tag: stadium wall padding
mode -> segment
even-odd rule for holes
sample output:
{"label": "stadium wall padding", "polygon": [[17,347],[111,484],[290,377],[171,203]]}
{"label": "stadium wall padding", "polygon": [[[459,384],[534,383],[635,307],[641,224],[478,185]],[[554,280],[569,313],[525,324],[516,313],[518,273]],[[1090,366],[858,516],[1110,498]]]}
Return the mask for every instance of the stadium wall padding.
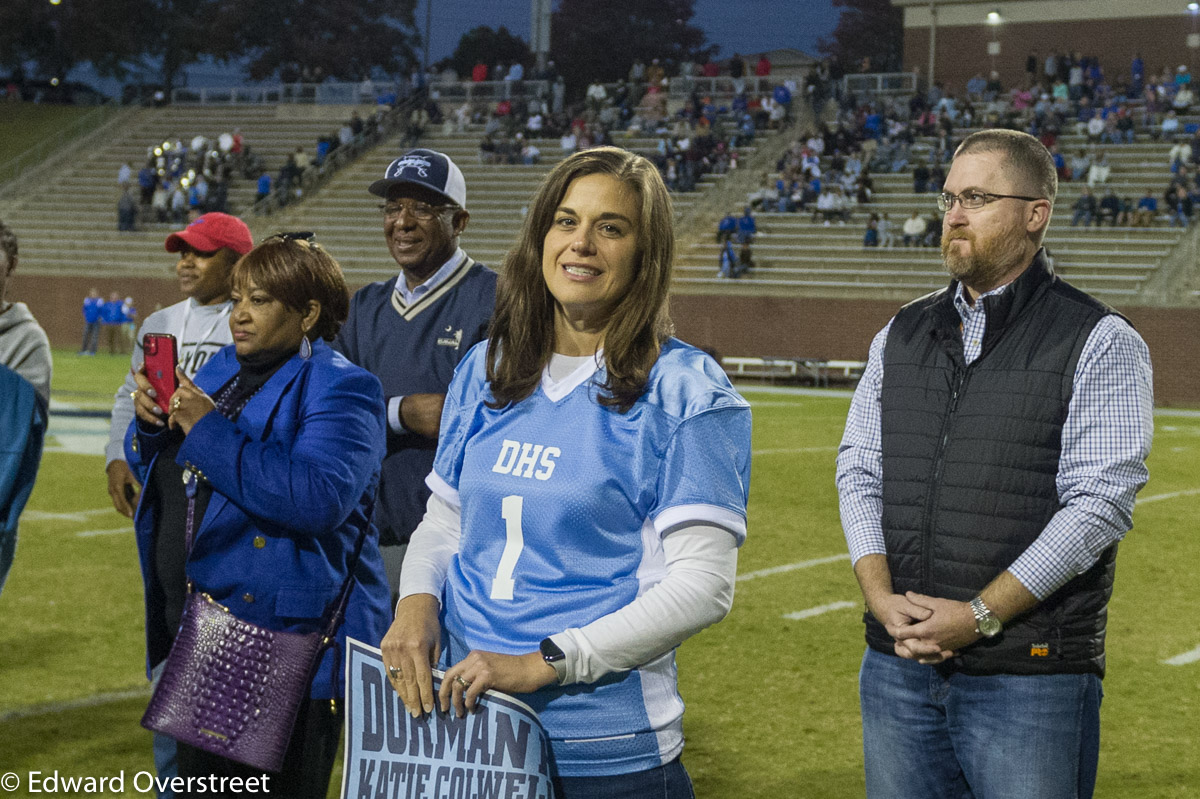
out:
{"label": "stadium wall padding", "polygon": [[[696,294],[673,294],[670,309],[680,339],[715,351],[719,356],[810,358],[830,360],[865,360],[872,338],[903,303],[897,301]],[[26,302],[47,332],[54,348],[76,349],[82,338],[82,299],[93,286],[106,298],[111,291],[134,298],[141,320],[158,306],[170,305],[180,299],[176,281],[166,278],[102,278],[23,275],[18,270],[9,283],[7,299]],[[1149,344],[1154,365],[1155,395],[1157,405],[1200,407],[1200,349],[1195,345],[1200,335],[1200,308],[1122,307],[1118,309],[1132,321]]]}

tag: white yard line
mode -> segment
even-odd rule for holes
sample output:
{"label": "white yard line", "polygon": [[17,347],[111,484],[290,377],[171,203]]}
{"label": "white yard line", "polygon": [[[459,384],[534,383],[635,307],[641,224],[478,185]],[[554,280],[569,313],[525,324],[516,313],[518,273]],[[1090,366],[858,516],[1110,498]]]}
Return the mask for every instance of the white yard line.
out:
{"label": "white yard line", "polygon": [[109,535],[117,534],[134,533],[134,528],[130,526],[100,530],[90,530],[75,533],[76,537],[85,538]]}
{"label": "white yard line", "polygon": [[1138,505],[1186,496],[1191,496],[1200,494],[1200,488],[1196,489],[1190,489],[1143,497],[1139,497],[1136,501]]}
{"label": "white yard line", "polygon": [[117,512],[111,507],[71,512],[55,512],[32,510],[26,510],[21,516],[21,522],[61,521],[76,522],[87,522],[89,517]]}
{"label": "white yard line", "polygon": [[796,570],[810,568],[815,566],[849,560],[851,556],[847,553],[819,558],[773,567],[743,574],[737,577],[737,582],[741,582]]}
{"label": "white yard line", "polygon": [[817,452],[835,452],[838,446],[815,446],[813,447],[789,448],[757,449],[752,451],[752,455],[756,456],[763,455],[793,454]]}
{"label": "white yard line", "polygon": [[66,712],[138,698],[148,697],[150,693],[149,684],[147,687],[117,692],[103,693],[71,700],[34,706],[22,709],[0,713],[0,723],[53,714]]}
{"label": "white yard line", "polygon": [[845,601],[839,601],[795,612],[783,614],[783,617],[790,620],[800,620],[813,617],[834,611],[845,609],[860,607],[861,603]]}
{"label": "white yard line", "polygon": [[1200,646],[1189,651],[1162,661],[1163,664],[1176,666],[1189,664],[1200,661]]}

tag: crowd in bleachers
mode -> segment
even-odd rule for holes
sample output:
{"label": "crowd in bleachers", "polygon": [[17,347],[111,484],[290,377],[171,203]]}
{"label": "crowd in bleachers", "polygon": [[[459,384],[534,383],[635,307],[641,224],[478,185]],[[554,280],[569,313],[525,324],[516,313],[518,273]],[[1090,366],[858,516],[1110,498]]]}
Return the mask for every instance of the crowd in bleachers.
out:
{"label": "crowd in bleachers", "polygon": [[[732,101],[722,105],[698,90],[695,78],[710,73],[711,65],[684,64],[669,71],[690,90],[682,107],[673,114],[668,111],[667,100],[670,75],[666,66],[654,58],[649,65],[634,60],[627,77],[608,85],[593,80],[578,103],[566,103],[566,86],[552,68],[542,76],[551,88],[532,93],[508,92],[492,104],[466,102],[453,113],[453,126],[462,131],[470,121],[485,126],[478,150],[482,163],[536,164],[546,148],[567,154],[588,147],[612,143],[616,137],[656,137],[655,151],[645,154],[656,163],[672,191],[691,192],[705,173],[721,174],[737,165],[738,147],[748,144],[759,131],[788,124],[793,88],[781,80],[768,91],[746,92],[745,63],[737,56],[729,66]],[[756,77],[764,78],[770,74],[770,61],[761,55],[754,69]]]}
{"label": "crowd in bleachers", "polygon": [[255,172],[261,162],[250,150],[239,130],[235,129],[211,139],[200,133],[186,141],[173,135],[148,146],[145,160],[136,173],[128,162],[118,169],[118,185],[122,192],[118,205],[118,230],[133,230],[139,222],[151,221],[180,224],[190,215],[198,215],[211,211],[227,210],[229,185],[236,175]]}
{"label": "crowd in bleachers", "polygon": [[[1020,129],[1039,137],[1053,155],[1061,182],[1086,184],[1071,205],[1072,225],[1148,226],[1164,221],[1171,225],[1189,225],[1200,205],[1200,137],[1196,123],[1179,118],[1196,109],[1190,71],[1185,65],[1147,76],[1141,57],[1133,58],[1127,77],[1107,78],[1098,58],[1054,53],[1041,60],[1031,53],[1023,81],[1007,89],[994,71],[986,80],[980,72],[970,79],[961,95],[940,84],[903,98],[821,92],[837,103],[835,116],[816,130],[802,132],[757,190],[748,195],[747,204],[762,211],[810,213],[813,222],[845,225],[857,210],[867,210],[863,246],[938,246],[941,235],[937,217],[916,212],[901,224],[901,235],[886,214],[869,212],[875,192],[872,174],[911,174],[913,194],[940,192],[948,164],[963,129],[984,126]],[[1107,151],[1141,139],[1169,144],[1170,175],[1160,196],[1121,197],[1108,185],[1114,168]],[[1086,143],[1061,153],[1060,136],[1073,133]]]}

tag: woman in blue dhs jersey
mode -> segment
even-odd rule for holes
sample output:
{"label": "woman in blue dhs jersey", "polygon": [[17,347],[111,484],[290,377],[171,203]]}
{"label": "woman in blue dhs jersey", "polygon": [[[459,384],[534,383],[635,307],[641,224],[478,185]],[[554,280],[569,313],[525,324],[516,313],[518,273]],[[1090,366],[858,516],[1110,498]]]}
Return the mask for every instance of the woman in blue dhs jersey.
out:
{"label": "woman in blue dhs jersey", "polygon": [[[633,153],[606,147],[579,152],[559,164],[536,193],[517,247],[507,256],[489,342],[475,346],[459,365],[447,396],[426,517],[414,535],[405,560],[395,622],[381,644],[391,680],[410,712],[470,711],[487,688],[516,693],[538,711],[551,742],[556,794],[560,797],[691,797],[691,783],[681,763],[683,703],[677,691],[674,650],[683,640],[723,618],[732,604],[737,548],[745,538],[751,427],[750,409],[709,355],[670,337],[667,301],[674,244],[670,198],[654,165]],[[448,669],[439,696],[432,693],[430,664]]]}
{"label": "woman in blue dhs jersey", "polygon": [[[217,352],[190,381],[183,374],[164,415],[143,372],[137,375],[136,415],[127,439],[127,460],[145,486],[134,520],[146,592],[147,661],[151,669],[166,658],[179,629],[188,590],[204,592],[241,619],[273,630],[314,631],[353,568],[347,612],[336,637],[377,640],[387,628],[389,595],[371,516],[384,442],[384,408],[379,380],[328,347],[347,314],[349,298],[339,264],[317,245],[288,233],[267,240],[237,261],[232,274],[231,345]],[[282,769],[268,780],[269,793],[290,799],[325,798],[340,735],[343,708],[330,712],[330,699],[343,696],[341,648],[328,649],[314,675],[291,736]],[[250,777],[262,772],[179,742],[178,776]],[[361,536],[362,546],[356,565],[353,557]]]}

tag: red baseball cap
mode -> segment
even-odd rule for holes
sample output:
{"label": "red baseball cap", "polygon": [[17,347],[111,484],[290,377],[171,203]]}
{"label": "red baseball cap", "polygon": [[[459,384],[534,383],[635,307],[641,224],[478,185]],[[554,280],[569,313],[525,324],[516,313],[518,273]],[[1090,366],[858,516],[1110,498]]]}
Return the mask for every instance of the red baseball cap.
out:
{"label": "red baseball cap", "polygon": [[213,252],[228,247],[243,256],[253,248],[253,240],[249,229],[245,223],[237,217],[219,212],[211,212],[194,219],[184,230],[170,234],[165,241],[166,252],[180,252],[184,243],[201,252]]}

